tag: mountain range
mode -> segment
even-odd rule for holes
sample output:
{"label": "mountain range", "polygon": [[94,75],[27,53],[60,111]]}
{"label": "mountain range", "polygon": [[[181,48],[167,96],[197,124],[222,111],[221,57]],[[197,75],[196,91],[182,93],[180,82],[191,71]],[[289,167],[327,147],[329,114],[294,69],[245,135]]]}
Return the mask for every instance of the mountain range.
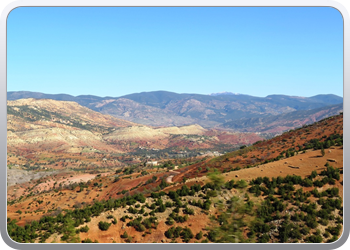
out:
{"label": "mountain range", "polygon": [[64,94],[46,94],[37,92],[19,91],[7,93],[7,100],[15,100],[25,98],[48,99],[67,101],[73,101],[92,110],[121,119],[140,124],[155,126],[181,126],[194,124],[198,124],[204,128],[229,129],[236,131],[247,132],[268,132],[277,133],[300,126],[307,123],[311,123],[332,115],[339,113],[343,110],[343,98],[332,94],[304,97],[281,95],[271,95],[264,97],[257,97],[241,94],[220,94],[220,93],[208,95],[192,94],[180,94],[164,91],[144,92],[131,94],[118,97],[101,97],[90,95],[83,95],[75,96]]}

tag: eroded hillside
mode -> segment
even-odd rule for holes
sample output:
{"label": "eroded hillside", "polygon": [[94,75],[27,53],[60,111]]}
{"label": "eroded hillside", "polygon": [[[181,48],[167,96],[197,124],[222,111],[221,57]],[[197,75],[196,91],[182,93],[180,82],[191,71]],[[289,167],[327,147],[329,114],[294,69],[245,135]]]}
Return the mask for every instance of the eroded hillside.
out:
{"label": "eroded hillside", "polygon": [[[9,155],[8,165],[14,168],[19,167],[42,169],[90,169],[102,167],[118,167],[133,164],[143,164],[150,156],[154,161],[170,157],[165,154],[176,154],[181,151],[186,151],[184,157],[190,157],[198,155],[198,150],[202,149],[223,151],[229,149],[236,148],[245,143],[252,143],[263,138],[255,133],[240,134],[216,130],[207,130],[198,125],[193,125],[178,127],[153,127],[141,125],[96,112],[71,101],[60,101],[45,99],[36,100],[31,98],[12,101],[8,101],[7,110],[8,114],[7,125],[7,143]],[[128,159],[131,154],[132,160]]]}
{"label": "eroded hillside", "polygon": [[[167,168],[127,168],[112,173],[98,174],[88,181],[83,180],[78,184],[72,185],[65,175],[56,175],[55,183],[51,183],[50,179],[43,179],[31,190],[25,190],[21,198],[13,200],[8,206],[8,225],[10,237],[19,242],[259,242],[331,242],[336,240],[342,232],[343,212],[342,202],[343,192],[343,116],[338,115],[299,129],[288,132],[269,140],[263,141],[219,157],[206,159],[189,164],[181,164]],[[36,188],[52,187],[43,191],[35,193]]]}

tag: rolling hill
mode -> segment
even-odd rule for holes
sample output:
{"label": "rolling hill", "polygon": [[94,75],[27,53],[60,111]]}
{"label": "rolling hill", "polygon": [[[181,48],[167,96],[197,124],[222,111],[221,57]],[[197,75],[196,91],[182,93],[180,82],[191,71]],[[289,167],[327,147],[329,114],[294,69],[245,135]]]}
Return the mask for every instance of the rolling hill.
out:
{"label": "rolling hill", "polygon": [[141,147],[151,150],[153,148],[159,149],[176,148],[182,149],[186,147],[190,149],[206,149],[221,146],[237,147],[243,144],[252,143],[263,138],[253,133],[245,133],[245,139],[242,140],[243,136],[238,133],[228,132],[217,130],[208,130],[198,125],[192,125],[177,127],[153,127],[139,124],[116,118],[112,116],[99,113],[72,101],[60,101],[49,99],[21,99],[7,102],[7,110],[8,118],[7,122],[8,138],[8,146],[10,150],[29,151],[41,150],[48,151],[77,153],[89,149],[107,153],[128,153],[136,151]]}
{"label": "rolling hill", "polygon": [[341,235],[343,227],[343,115],[339,114],[285,133],[269,140],[265,140],[218,157],[204,159],[189,164],[169,165],[160,169],[144,167],[130,167],[89,177],[89,181],[73,183],[72,179],[86,178],[86,174],[66,176],[57,174],[11,188],[10,192],[15,194],[21,192],[21,196],[7,204],[7,222],[9,237],[18,242],[123,243],[196,243],[323,243],[336,241]]}

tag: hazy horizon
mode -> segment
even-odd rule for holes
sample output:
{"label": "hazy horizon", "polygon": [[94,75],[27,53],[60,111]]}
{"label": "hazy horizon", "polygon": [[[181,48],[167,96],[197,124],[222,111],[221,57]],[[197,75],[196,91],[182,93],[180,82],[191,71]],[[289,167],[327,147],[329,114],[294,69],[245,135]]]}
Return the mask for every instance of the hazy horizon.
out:
{"label": "hazy horizon", "polygon": [[312,96],[298,96],[282,94],[274,93],[269,94],[265,96],[257,96],[249,94],[241,93],[235,93],[226,91],[222,91],[213,93],[206,94],[194,93],[179,93],[171,91],[165,90],[144,91],[138,92],[132,92],[124,95],[118,96],[101,96],[93,94],[87,94],[73,95],[62,92],[58,93],[48,93],[26,90],[16,90],[12,91],[7,91],[7,93],[10,92],[25,92],[38,93],[52,95],[69,95],[74,97],[90,95],[91,96],[95,96],[103,98],[109,97],[116,98],[133,94],[149,93],[156,92],[166,92],[178,94],[199,95],[218,96],[213,94],[232,95],[243,95],[262,98],[266,98],[267,96],[276,95],[283,95],[293,97],[303,97],[307,98],[319,95],[334,95],[343,98],[343,95],[338,95],[331,93],[322,93],[316,94]]}

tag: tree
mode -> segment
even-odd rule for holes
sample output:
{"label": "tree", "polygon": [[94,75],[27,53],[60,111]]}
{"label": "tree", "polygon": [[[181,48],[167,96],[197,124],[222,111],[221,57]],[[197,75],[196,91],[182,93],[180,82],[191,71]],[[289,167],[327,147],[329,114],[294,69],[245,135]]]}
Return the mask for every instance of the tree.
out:
{"label": "tree", "polygon": [[163,189],[168,186],[168,185],[165,180],[164,177],[161,181],[161,182],[159,186],[160,189]]}
{"label": "tree", "polygon": [[224,179],[224,178],[219,171],[213,171],[215,172],[208,173],[208,177],[211,181],[211,182],[214,187],[214,189],[219,190],[220,190],[223,185],[225,184]]}
{"label": "tree", "polygon": [[321,151],[322,156],[326,155],[325,154],[325,151],[323,147],[322,146]]}
{"label": "tree", "polygon": [[286,158],[289,158],[290,156],[290,152],[288,150],[285,154]]}
{"label": "tree", "polygon": [[126,231],[125,230],[122,236],[121,234],[121,238],[124,238],[125,239],[129,237]]}
{"label": "tree", "polygon": [[246,223],[245,221],[246,209],[243,199],[236,197],[232,197],[227,207],[218,205],[219,214],[215,220],[214,225],[209,227],[208,239],[213,242],[230,243],[236,243],[245,241],[242,231],[242,229]]}
{"label": "tree", "polygon": [[246,181],[242,179],[238,181],[237,180],[236,187],[241,189],[247,187],[248,185]]}
{"label": "tree", "polygon": [[62,240],[67,242],[68,243],[79,243],[80,241],[80,240],[79,236],[76,235],[76,231],[74,226],[74,222],[72,219],[68,218],[68,220],[67,218],[63,224],[63,226],[62,231],[63,235],[61,238]]}
{"label": "tree", "polygon": [[194,237],[194,236],[191,230],[191,229],[186,227],[186,228],[183,229],[180,234],[184,242],[190,242],[188,241]]}

